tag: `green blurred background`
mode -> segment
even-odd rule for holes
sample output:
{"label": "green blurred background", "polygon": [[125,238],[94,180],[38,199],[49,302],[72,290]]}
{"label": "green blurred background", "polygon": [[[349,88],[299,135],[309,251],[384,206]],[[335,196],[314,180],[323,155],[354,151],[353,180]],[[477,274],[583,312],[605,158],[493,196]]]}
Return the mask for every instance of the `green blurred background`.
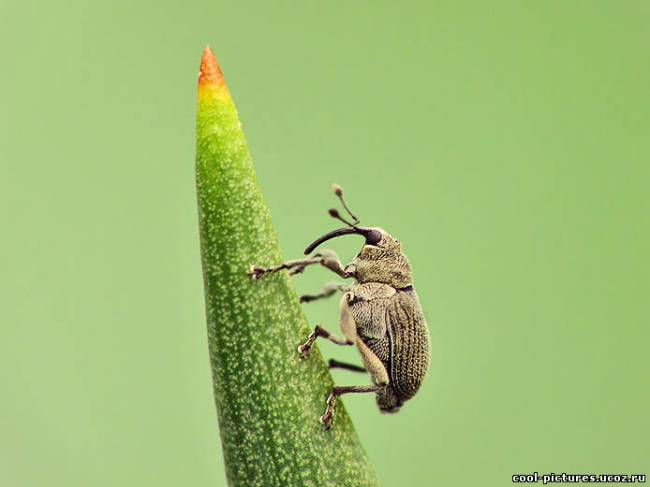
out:
{"label": "green blurred background", "polygon": [[[286,257],[299,256],[307,242],[337,225],[324,212],[335,203],[329,185],[339,182],[365,224],[382,226],[400,238],[414,268],[417,287],[431,327],[434,351],[429,377],[419,395],[394,416],[380,416],[370,396],[344,399],[364,444],[386,486],[508,486],[513,472],[650,472],[649,245],[650,3],[643,1],[447,2],[408,1],[248,2],[198,1],[26,2],[0,1],[0,163],[1,250],[0,254],[0,486],[219,486],[225,483],[207,353],[193,173],[196,76],[201,50],[208,42],[217,53],[243,120],[258,172]],[[308,318],[337,330],[337,305],[333,301],[310,304]],[[333,277],[318,268],[294,280],[299,292],[314,291]],[[332,243],[344,260],[352,259],[361,242],[350,237]],[[354,360],[354,352],[321,344],[326,357]],[[336,381],[348,385],[365,379],[338,371]]]}

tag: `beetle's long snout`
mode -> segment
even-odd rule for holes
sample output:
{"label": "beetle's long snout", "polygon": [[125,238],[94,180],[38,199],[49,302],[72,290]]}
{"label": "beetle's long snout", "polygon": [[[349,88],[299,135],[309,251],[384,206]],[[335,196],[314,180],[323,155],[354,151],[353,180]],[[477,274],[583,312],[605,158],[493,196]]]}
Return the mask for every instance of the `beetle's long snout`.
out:
{"label": "beetle's long snout", "polygon": [[308,255],[312,253],[314,249],[326,241],[341,236],[351,234],[363,235],[366,239],[366,243],[373,245],[377,243],[382,238],[378,231],[366,228],[356,227],[344,227],[332,231],[324,235],[313,242],[305,249],[304,254]]}

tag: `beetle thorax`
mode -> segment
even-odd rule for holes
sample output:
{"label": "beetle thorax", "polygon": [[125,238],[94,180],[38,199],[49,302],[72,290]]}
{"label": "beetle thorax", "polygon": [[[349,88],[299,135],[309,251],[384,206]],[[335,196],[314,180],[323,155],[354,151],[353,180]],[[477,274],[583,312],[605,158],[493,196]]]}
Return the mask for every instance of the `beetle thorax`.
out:
{"label": "beetle thorax", "polygon": [[372,282],[379,282],[387,284],[398,289],[406,287],[412,284],[412,278],[410,265],[408,260],[401,250],[401,247],[399,242],[382,229],[378,229],[382,234],[382,240],[376,245],[364,245],[361,251],[353,263],[355,270],[355,277],[359,283]]}

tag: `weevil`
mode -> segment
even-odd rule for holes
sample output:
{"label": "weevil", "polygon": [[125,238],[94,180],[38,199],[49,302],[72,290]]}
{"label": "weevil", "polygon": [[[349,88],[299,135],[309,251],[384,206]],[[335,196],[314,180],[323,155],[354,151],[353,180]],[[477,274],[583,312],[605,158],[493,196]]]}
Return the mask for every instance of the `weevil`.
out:
{"label": "weevil", "polygon": [[[338,292],[342,293],[340,304],[340,326],[342,339],[318,325],[298,348],[299,357],[306,360],[316,339],[324,338],[338,345],[356,346],[364,363],[364,367],[333,360],[329,360],[329,367],[370,373],[372,385],[354,386],[334,386],[326,401],[325,412],[320,418],[326,429],[331,427],[337,397],[350,393],[375,393],[377,405],[382,412],[394,413],[419,390],[428,368],[430,355],[430,341],[428,329],[417,294],[413,286],[411,268],[398,240],[380,227],[360,227],[360,221],[347,206],[340,186],[334,185],[333,190],[352,221],[344,219],[335,208],[329,210],[330,216],[344,223],[344,227],[333,230],[312,242],[304,251],[308,258],[288,261],[274,267],[265,268],[252,265],[249,274],[255,280],[267,274],[285,270],[292,276],[301,273],[310,265],[320,265],[346,279],[355,279],[355,284],[328,284],[317,294],[301,296],[300,301],[304,303],[332,296]],[[365,242],[357,256],[344,267],[334,251],[324,249],[314,252],[323,242],[345,235],[357,235],[365,238]]]}

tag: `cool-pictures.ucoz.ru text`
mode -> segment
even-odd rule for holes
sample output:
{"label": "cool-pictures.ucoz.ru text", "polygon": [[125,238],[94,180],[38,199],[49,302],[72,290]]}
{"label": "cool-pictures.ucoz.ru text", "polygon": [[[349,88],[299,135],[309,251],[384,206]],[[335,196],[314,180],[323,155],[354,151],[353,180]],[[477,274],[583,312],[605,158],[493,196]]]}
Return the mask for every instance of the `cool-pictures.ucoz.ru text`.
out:
{"label": "cool-pictures.ucoz.ru text", "polygon": [[554,473],[540,474],[536,472],[525,474],[513,474],[512,479],[512,483],[535,483],[542,482],[543,484],[558,483],[646,483],[646,474],[585,474],[563,473]]}

